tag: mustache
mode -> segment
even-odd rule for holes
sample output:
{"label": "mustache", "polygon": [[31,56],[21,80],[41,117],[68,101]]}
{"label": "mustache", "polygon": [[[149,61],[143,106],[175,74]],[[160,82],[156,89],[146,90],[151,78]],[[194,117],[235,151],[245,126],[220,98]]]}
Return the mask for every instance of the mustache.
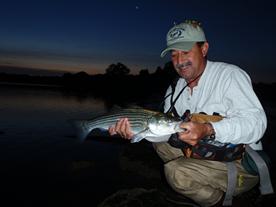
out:
{"label": "mustache", "polygon": [[175,64],[177,65],[175,66],[177,69],[181,69],[182,67],[186,67],[192,65],[192,62],[191,61],[187,61],[187,62],[179,64]]}

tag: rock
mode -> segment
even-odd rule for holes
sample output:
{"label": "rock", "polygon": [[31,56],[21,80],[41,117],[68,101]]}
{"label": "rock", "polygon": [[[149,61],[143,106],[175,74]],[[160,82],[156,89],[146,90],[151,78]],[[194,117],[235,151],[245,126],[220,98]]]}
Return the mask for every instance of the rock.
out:
{"label": "rock", "polygon": [[149,189],[149,190],[142,188],[134,188],[132,189],[123,189],[118,191],[112,195],[106,198],[103,202],[98,205],[98,207],[141,207],[145,206],[150,207],[170,207],[170,204],[169,204],[165,201],[164,196],[159,190],[155,189]]}

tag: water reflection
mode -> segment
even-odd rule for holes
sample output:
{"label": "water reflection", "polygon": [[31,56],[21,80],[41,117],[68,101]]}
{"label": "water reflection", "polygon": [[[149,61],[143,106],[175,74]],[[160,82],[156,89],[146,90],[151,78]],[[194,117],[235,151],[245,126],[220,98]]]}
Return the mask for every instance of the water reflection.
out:
{"label": "water reflection", "polygon": [[62,111],[60,112],[68,111],[68,113],[72,111],[78,111],[78,109],[83,110],[91,111],[91,110],[96,112],[105,110],[105,105],[103,101],[99,99],[91,98],[81,99],[75,96],[65,96],[62,92],[58,91],[45,90],[35,90],[31,88],[27,89],[21,89],[8,88],[0,90],[0,102],[1,100],[0,106],[2,109],[17,110],[30,112],[34,110],[38,110],[47,112],[51,112],[57,110]]}
{"label": "water reflection", "polygon": [[[67,120],[83,118],[90,118],[107,111],[106,105],[103,100],[92,98],[80,99],[73,96],[66,96],[60,91],[48,89],[39,90],[34,88],[0,88],[0,110],[1,114],[0,119],[0,137],[1,149],[0,153],[4,155],[4,159],[9,159],[13,158],[20,159],[25,159],[41,158],[48,159],[61,157],[64,158],[64,154],[57,152],[66,150],[67,147],[75,148],[79,147],[75,134],[74,129]],[[100,147],[104,148],[109,145],[105,143]],[[98,143],[93,143],[93,148],[97,147]],[[53,149],[57,151],[53,154]],[[67,156],[72,157],[72,153]]]}

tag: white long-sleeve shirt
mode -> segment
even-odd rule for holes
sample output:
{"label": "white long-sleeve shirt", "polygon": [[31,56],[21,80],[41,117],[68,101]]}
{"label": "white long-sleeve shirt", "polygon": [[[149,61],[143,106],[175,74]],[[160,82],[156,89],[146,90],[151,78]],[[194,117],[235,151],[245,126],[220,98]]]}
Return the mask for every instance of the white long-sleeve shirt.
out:
{"label": "white long-sleeve shirt", "polygon": [[[253,90],[250,78],[245,71],[234,65],[220,62],[215,62],[207,61],[206,67],[202,75],[199,80],[198,85],[194,87],[192,93],[190,88],[188,86],[182,93],[175,104],[175,108],[178,114],[181,115],[188,109],[193,113],[205,112],[210,115],[216,112],[225,117],[222,121],[212,123],[213,126],[216,133],[216,140],[223,143],[227,143],[240,144],[240,143],[249,144],[253,149],[258,150],[262,149],[261,139],[267,127],[267,121],[265,113],[261,104]],[[183,78],[180,78],[177,83],[173,97],[173,101],[187,83]],[[170,107],[170,97],[168,97],[165,102],[164,111],[166,112]],[[167,94],[171,92],[171,87],[168,87]]]}

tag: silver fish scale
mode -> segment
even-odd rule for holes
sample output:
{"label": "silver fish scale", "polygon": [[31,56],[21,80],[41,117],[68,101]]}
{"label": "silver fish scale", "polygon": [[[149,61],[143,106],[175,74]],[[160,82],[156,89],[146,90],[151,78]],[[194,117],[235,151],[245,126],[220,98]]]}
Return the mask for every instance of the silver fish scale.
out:
{"label": "silver fish scale", "polygon": [[104,116],[97,117],[93,119],[85,121],[86,128],[92,129],[97,128],[102,128],[107,129],[111,126],[115,124],[119,119],[127,117],[130,123],[132,130],[135,132],[145,129],[147,126],[147,122],[144,121],[147,120],[157,113],[155,112],[147,110],[127,109],[129,110],[123,110],[113,113],[107,114]]}

